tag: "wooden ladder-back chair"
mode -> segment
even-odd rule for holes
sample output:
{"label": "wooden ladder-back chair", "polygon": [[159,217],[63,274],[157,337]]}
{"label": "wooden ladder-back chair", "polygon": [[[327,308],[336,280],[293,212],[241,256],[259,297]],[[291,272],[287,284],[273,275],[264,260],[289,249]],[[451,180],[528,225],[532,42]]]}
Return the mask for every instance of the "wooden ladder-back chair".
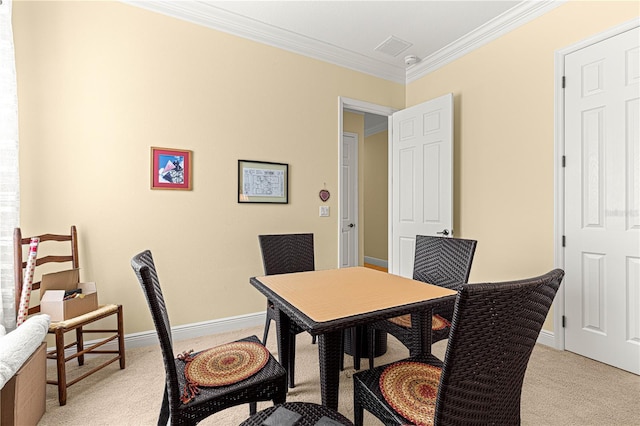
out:
{"label": "wooden ladder-back chair", "polygon": [[[57,380],[47,380],[47,383],[57,385],[59,404],[65,406],[67,399],[67,388],[112,363],[118,360],[121,369],[125,369],[125,355],[123,313],[122,306],[115,304],[99,305],[96,310],[73,318],[57,322],[51,322],[48,333],[55,336],[55,348],[47,353],[47,358],[56,360],[57,370]],[[79,268],[78,248],[76,226],[71,226],[70,233],[66,235],[54,234],[46,234],[29,237],[23,237],[20,227],[14,229],[14,262],[16,311],[18,310],[23,286],[24,273],[27,263],[23,255],[29,249],[31,238],[39,238],[38,254],[34,276],[34,280],[40,276],[39,267],[46,264],[67,264],[69,269]],[[113,354],[114,356],[69,381],[67,377],[66,364],[76,358],[79,366],[83,366],[87,354]],[[109,316],[115,316],[117,323],[115,329],[85,329],[84,327]],[[89,347],[85,347],[84,337],[86,333],[108,335],[94,340]],[[40,313],[40,305],[30,304],[28,311],[28,315]],[[107,350],[103,345],[114,340],[118,343],[117,350]],[[75,332],[75,341],[65,345],[65,335],[70,332]],[[32,290],[40,290],[41,281],[32,283]],[[65,350],[75,346],[75,352],[67,356]],[[50,271],[47,266],[46,272],[57,272],[66,268],[56,268],[58,271]],[[55,254],[46,254],[50,251]]]}

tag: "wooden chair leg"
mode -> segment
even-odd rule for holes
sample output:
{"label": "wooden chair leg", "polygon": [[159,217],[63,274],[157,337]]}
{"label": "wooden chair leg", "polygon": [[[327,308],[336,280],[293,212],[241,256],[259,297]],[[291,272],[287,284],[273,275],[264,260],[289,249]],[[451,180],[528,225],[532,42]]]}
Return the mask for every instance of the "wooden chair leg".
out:
{"label": "wooden chair leg", "polygon": [[123,308],[120,304],[118,308],[117,319],[118,338],[119,352],[119,358],[120,356],[119,363],[120,369],[124,369],[126,364],[125,359],[125,350],[124,333],[123,312]]}
{"label": "wooden chair leg", "polygon": [[[80,353],[82,352],[84,348],[83,335],[83,331],[82,327],[78,327],[77,329],[76,327],[76,353]],[[84,365],[84,355],[81,355],[77,357],[78,366],[79,365],[80,366]]]}
{"label": "wooden chair leg", "polygon": [[55,332],[56,354],[57,376],[57,380],[59,404],[61,406],[66,405],[67,396],[66,373],[64,334],[63,329],[56,329]]}

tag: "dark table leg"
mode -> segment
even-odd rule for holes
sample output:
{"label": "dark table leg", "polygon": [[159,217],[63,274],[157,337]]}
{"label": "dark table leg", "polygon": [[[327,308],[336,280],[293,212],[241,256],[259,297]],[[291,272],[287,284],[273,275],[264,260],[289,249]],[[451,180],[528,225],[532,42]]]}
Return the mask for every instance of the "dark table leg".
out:
{"label": "dark table leg", "polygon": [[412,325],[412,329],[414,333],[413,339],[413,344],[410,350],[410,356],[425,355],[431,354],[432,336],[432,312],[429,308],[428,310],[422,310],[411,314]]}
{"label": "dark table leg", "polygon": [[290,347],[291,341],[290,334],[291,322],[288,316],[279,309],[277,313],[278,320],[276,320],[278,348],[278,356],[280,364],[284,367],[289,375],[290,355]]}
{"label": "dark table leg", "polygon": [[333,331],[325,334],[319,335],[318,343],[320,372],[321,392],[322,405],[337,410],[338,406],[339,382],[339,372],[340,358],[343,354],[340,352],[342,335],[341,331]]}

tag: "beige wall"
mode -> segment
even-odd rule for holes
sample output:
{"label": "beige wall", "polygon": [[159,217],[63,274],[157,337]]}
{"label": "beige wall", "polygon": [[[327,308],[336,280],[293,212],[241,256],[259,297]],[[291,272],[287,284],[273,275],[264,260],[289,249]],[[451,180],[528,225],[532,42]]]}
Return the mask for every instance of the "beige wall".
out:
{"label": "beige wall", "polygon": [[[173,325],[188,324],[264,310],[265,299],[247,283],[250,276],[263,274],[257,235],[263,233],[314,231],[318,269],[337,266],[338,228],[338,96],[401,108],[405,103],[404,86],[117,2],[15,2],[12,9],[17,66],[20,130],[21,225],[25,234],[67,231],[71,223],[79,226],[82,278],[98,282],[100,303],[115,302],[124,304],[126,333],[153,329],[149,313],[129,262],[132,256],[147,247],[154,253]],[[237,163],[238,159],[284,162],[290,165],[290,203],[286,205],[237,204]],[[193,191],[150,191],[149,160],[151,145],[193,150]],[[318,217],[318,193],[325,185],[333,195],[327,203],[335,213],[327,219]]]}
{"label": "beige wall", "polygon": [[[637,2],[576,2],[572,1],[515,30],[407,86],[407,107],[450,92],[454,94],[455,112],[455,207],[454,227],[458,237],[477,239],[478,244],[471,275],[472,282],[518,278],[546,272],[554,267],[554,54],[558,50],[637,17],[640,11]],[[545,327],[550,327],[550,316]]]}
{"label": "beige wall", "polygon": [[554,160],[554,55],[556,51],[617,25],[638,17],[638,2],[569,2],[481,48],[407,86],[407,107],[450,92],[454,93],[455,113],[455,228],[457,236],[478,239],[478,244],[471,277],[472,281],[507,279],[545,272],[553,266]]}
{"label": "beige wall", "polygon": [[[471,281],[506,279],[544,272],[553,266],[553,188],[554,51],[638,16],[637,2],[570,2],[405,87],[353,71],[116,2],[13,2],[20,121],[21,223],[25,234],[64,231],[73,223],[79,227],[82,277],[98,282],[101,302],[124,303],[126,333],[150,330],[153,325],[128,260],[146,247],[153,250],[174,326],[264,310],[264,298],[248,285],[248,277],[263,273],[256,236],[261,233],[308,231],[315,233],[317,268],[336,266],[338,241],[338,96],[342,96],[401,109],[452,91],[455,97],[455,228],[458,236],[479,239]],[[283,162],[290,164],[290,205],[237,205],[237,159]],[[194,153],[193,191],[149,191],[149,146],[191,149]],[[332,192],[330,218],[318,218],[318,192],[325,185]]]}
{"label": "beige wall", "polygon": [[388,131],[382,131],[366,137],[364,145],[364,178],[363,182],[364,202],[364,227],[360,227],[364,230],[364,256],[371,257],[382,260],[388,260]]}

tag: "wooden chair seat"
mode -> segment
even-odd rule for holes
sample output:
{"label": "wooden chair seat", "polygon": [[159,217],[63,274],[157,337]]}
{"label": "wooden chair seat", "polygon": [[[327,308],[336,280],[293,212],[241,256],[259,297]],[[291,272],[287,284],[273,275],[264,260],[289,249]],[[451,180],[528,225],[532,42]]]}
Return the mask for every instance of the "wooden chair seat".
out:
{"label": "wooden chair seat", "polygon": [[55,322],[51,322],[49,328],[49,332],[53,332],[56,328],[65,328],[70,329],[76,327],[85,323],[98,320],[118,312],[119,305],[113,304],[108,304],[106,305],[101,305],[95,310],[79,316],[62,321]]}

